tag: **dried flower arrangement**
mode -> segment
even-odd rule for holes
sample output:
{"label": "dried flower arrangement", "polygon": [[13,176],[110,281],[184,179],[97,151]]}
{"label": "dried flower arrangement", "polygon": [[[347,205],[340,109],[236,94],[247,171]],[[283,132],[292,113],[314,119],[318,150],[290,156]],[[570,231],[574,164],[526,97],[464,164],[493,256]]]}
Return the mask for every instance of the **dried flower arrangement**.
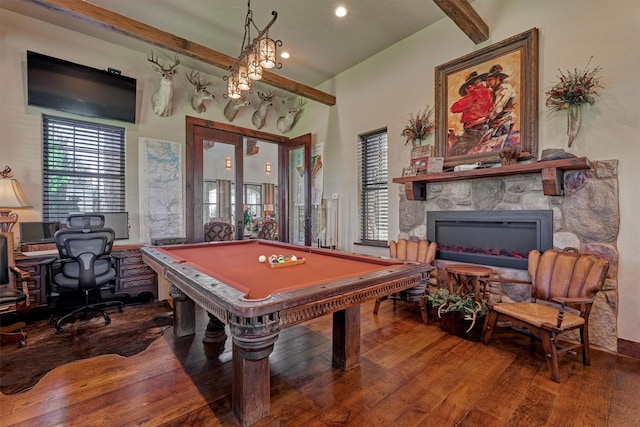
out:
{"label": "dried flower arrangement", "polygon": [[587,103],[591,105],[595,104],[595,96],[599,95],[598,90],[603,88],[600,84],[600,78],[598,74],[601,70],[600,65],[590,70],[589,65],[593,57],[591,57],[582,71],[576,70],[563,72],[559,70],[559,82],[553,85],[552,88],[544,92],[547,96],[546,105],[555,111],[567,110],[567,133],[569,137],[568,146],[571,147],[573,141],[577,135],[580,125],[580,107]]}
{"label": "dried flower arrangement", "polygon": [[405,127],[401,135],[405,137],[406,139],[405,145],[411,143],[414,148],[422,145],[422,141],[430,134],[432,133],[434,129],[433,110],[428,105],[423,112],[419,110],[415,117],[410,113],[409,122]]}

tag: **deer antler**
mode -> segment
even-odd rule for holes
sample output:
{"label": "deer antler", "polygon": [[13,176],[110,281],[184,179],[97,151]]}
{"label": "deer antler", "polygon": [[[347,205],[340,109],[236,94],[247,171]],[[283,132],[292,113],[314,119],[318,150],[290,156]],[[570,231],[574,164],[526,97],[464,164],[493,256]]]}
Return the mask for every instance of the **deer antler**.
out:
{"label": "deer antler", "polygon": [[188,79],[190,83],[197,87],[203,87],[208,86],[213,84],[213,81],[201,81],[200,76],[200,72],[195,72],[195,75],[194,72],[196,70],[192,70],[189,76],[187,76]]}

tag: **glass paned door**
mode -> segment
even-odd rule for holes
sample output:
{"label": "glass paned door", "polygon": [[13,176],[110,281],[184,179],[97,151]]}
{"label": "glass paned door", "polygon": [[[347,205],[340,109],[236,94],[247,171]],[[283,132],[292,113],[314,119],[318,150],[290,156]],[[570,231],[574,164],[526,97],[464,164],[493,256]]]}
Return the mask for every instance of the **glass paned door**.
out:
{"label": "glass paned door", "polygon": [[286,201],[287,229],[287,241],[294,244],[311,246],[311,158],[310,154],[311,142],[311,136],[308,134],[291,140],[284,148],[283,153],[286,175],[284,183],[286,191],[283,197]]}

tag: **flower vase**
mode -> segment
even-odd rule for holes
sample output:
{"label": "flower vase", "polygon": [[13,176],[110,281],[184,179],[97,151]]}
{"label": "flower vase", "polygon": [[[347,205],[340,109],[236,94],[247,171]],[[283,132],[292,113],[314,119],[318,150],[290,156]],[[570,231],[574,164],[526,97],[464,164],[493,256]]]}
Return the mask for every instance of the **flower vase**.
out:
{"label": "flower vase", "polygon": [[567,113],[567,127],[568,143],[568,147],[571,147],[573,142],[577,136],[580,128],[581,122],[581,105],[569,105]]}

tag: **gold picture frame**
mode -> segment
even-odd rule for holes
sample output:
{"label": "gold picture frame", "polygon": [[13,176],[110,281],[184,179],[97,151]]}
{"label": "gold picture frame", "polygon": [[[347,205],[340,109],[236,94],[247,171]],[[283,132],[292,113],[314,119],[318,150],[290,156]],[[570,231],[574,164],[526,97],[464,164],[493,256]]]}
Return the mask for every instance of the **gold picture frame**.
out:
{"label": "gold picture frame", "polygon": [[538,139],[538,29],[534,28],[520,34],[439,66],[435,70],[436,99],[435,132],[436,155],[445,159],[445,167],[477,162],[490,163],[500,163],[499,153],[504,148],[517,146],[525,156],[527,152],[533,157],[537,157]]}

